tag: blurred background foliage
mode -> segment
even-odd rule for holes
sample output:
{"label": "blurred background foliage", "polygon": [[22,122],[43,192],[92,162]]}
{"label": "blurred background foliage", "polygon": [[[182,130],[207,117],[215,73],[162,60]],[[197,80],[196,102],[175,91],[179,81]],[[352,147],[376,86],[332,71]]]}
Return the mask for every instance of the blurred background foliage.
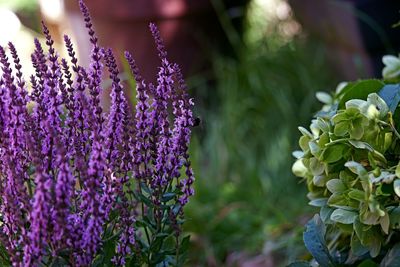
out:
{"label": "blurred background foliage", "polygon": [[[286,264],[304,253],[301,235],[305,216],[310,210],[307,206],[304,187],[291,173],[292,158],[291,153],[296,147],[297,127],[308,122],[314,111],[318,109],[315,102],[315,91],[333,89],[337,82],[333,78],[325,57],[327,52],[323,45],[307,38],[292,16],[289,5],[283,1],[272,1],[271,6],[262,5],[262,1],[251,1],[247,11],[242,41],[232,44],[237,54],[233,57],[217,55],[213,56],[213,72],[215,79],[215,84],[202,87],[197,84],[194,86],[196,95],[208,105],[198,106],[197,113],[203,121],[200,128],[196,129],[191,149],[192,157],[197,175],[196,186],[196,194],[187,209],[187,222],[185,229],[192,233],[193,243],[190,265],[207,266],[220,266],[224,263],[228,266],[278,266]],[[233,32],[233,27],[225,26],[225,30]],[[227,36],[236,34],[232,32]]]}

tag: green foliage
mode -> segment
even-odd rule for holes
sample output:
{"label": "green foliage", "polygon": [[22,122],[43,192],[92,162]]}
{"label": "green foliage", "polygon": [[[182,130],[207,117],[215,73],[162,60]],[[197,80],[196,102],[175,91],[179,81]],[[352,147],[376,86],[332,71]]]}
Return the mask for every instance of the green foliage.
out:
{"label": "green foliage", "polygon": [[300,151],[293,153],[298,158],[292,168],[294,174],[305,179],[308,188],[310,204],[320,209],[319,215],[308,223],[304,236],[305,245],[316,261],[322,266],[379,266],[398,266],[399,244],[395,244],[399,239],[400,171],[400,136],[397,130],[399,125],[397,118],[399,110],[400,88],[399,84],[386,84],[377,80],[366,80],[347,84],[330,98],[323,98],[326,105],[311,122],[310,131],[300,127],[302,135],[299,140]]}
{"label": "green foliage", "polygon": [[304,250],[301,246],[301,232],[295,228],[298,217],[308,210],[303,196],[305,192],[292,177],[290,172],[291,152],[297,144],[289,140],[295,140],[299,134],[294,129],[299,122],[305,122],[309,116],[316,108],[313,88],[327,88],[333,84],[327,73],[320,71],[325,65],[323,48],[314,44],[308,46],[301,40],[297,40],[272,52],[268,48],[268,43],[261,46],[243,48],[243,57],[236,59],[219,57],[215,59],[214,71],[216,79],[216,88],[206,87],[199,90],[208,96],[199,96],[204,99],[211,94],[214,105],[204,110],[197,111],[203,121],[201,126],[196,129],[197,142],[192,142],[191,153],[197,176],[196,185],[196,194],[185,212],[188,220],[185,224],[185,230],[195,233],[191,259],[198,264],[208,266],[210,260],[220,266],[229,253],[242,250],[252,253],[259,253],[266,241],[273,242],[281,259],[293,259]]}
{"label": "green foliage", "polygon": [[313,219],[309,221],[306,227],[306,230],[303,235],[304,241],[307,248],[316,260],[322,265],[328,267],[333,266],[332,259],[327,248],[325,240],[325,226],[320,219],[318,215],[315,215]]}

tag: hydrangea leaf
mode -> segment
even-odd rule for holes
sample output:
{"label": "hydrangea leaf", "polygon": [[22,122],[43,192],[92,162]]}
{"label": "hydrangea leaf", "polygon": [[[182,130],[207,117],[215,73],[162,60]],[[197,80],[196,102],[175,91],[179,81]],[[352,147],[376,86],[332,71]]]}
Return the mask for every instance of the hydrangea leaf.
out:
{"label": "hydrangea leaf", "polygon": [[353,233],[351,237],[350,244],[351,249],[352,253],[356,255],[357,256],[361,256],[367,253],[368,253],[368,248],[362,245],[361,241],[359,239],[355,233]]}
{"label": "hydrangea leaf", "polygon": [[340,193],[346,190],[347,189],[343,182],[341,180],[337,179],[332,179],[328,181],[326,185],[327,189],[332,193]]}
{"label": "hydrangea leaf", "polygon": [[334,210],[335,209],[327,206],[323,206],[320,211],[320,216],[321,220],[325,223],[331,222],[330,217],[332,213]]}
{"label": "hydrangea leaf", "polygon": [[393,184],[394,190],[396,194],[396,195],[400,197],[400,179],[396,179]]}
{"label": "hydrangea leaf", "polygon": [[323,92],[319,91],[321,92],[316,92],[316,98],[321,102],[325,104],[329,104],[333,102],[333,99],[331,95],[325,92]]}
{"label": "hydrangea leaf", "polygon": [[397,244],[393,246],[385,256],[382,261],[380,266],[383,267],[400,267],[400,243],[397,243]]}
{"label": "hydrangea leaf", "polygon": [[354,99],[359,99],[366,100],[369,94],[378,92],[384,85],[385,84],[381,81],[374,79],[369,79],[371,80],[366,80],[360,81],[356,83],[345,91],[339,103],[339,109],[343,109],[345,107],[345,103],[349,100]]}
{"label": "hydrangea leaf", "polygon": [[332,221],[333,221],[344,224],[353,224],[358,215],[356,212],[346,210],[342,209],[337,209],[335,210],[334,210],[330,217]]}
{"label": "hydrangea leaf", "polygon": [[349,197],[356,200],[361,201],[365,201],[365,195],[364,191],[363,191],[356,189],[352,189],[348,194]]}
{"label": "hydrangea leaf", "polygon": [[323,163],[322,163],[316,158],[311,158],[310,161],[310,169],[311,173],[315,176],[320,175],[324,172],[325,167]]}
{"label": "hydrangea leaf", "polygon": [[390,220],[389,215],[386,211],[385,214],[385,215],[381,217],[379,222],[380,222],[381,227],[384,233],[387,234],[389,233]]}
{"label": "hydrangea leaf", "polygon": [[343,155],[343,151],[345,147],[345,145],[337,144],[339,145],[334,145],[326,147],[323,151],[321,155],[321,161],[328,163],[332,163],[337,161],[341,159]]}
{"label": "hydrangea leaf", "polygon": [[399,163],[398,163],[396,168],[395,173],[398,178],[400,178],[400,160]]}
{"label": "hydrangea leaf", "polygon": [[326,205],[327,203],[327,198],[318,198],[320,199],[315,199],[311,200],[308,204],[312,206],[318,207],[322,207]]}
{"label": "hydrangea leaf", "polygon": [[334,134],[337,136],[345,136],[348,132],[350,124],[350,123],[346,121],[342,121],[338,123],[337,123],[334,128]]}
{"label": "hydrangea leaf", "polygon": [[400,229],[400,207],[395,207],[389,212],[390,224],[390,228],[396,229]]}
{"label": "hydrangea leaf", "polygon": [[368,144],[368,143],[356,140],[349,140],[349,143],[356,148],[361,149],[365,149],[371,151],[375,150]]}
{"label": "hydrangea leaf", "polygon": [[308,250],[312,255],[315,259],[321,266],[332,267],[334,266],[331,256],[328,249],[326,245],[325,237],[325,233],[326,229],[318,214],[316,214],[313,219],[312,219],[307,223],[305,232],[303,233],[303,237],[305,245]]}

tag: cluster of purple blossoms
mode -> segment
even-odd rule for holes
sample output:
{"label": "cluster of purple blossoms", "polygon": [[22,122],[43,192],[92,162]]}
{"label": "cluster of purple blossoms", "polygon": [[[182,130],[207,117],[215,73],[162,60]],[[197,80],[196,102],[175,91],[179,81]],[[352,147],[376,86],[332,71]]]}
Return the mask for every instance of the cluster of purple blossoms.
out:
{"label": "cluster of purple blossoms", "polygon": [[[137,104],[133,109],[125,96],[114,54],[111,50],[100,47],[92,25],[87,6],[80,0],[80,6],[92,45],[91,63],[88,69],[79,65],[72,42],[68,36],[63,37],[69,59],[60,58],[54,47],[54,42],[46,26],[42,25],[45,38],[45,47],[35,38],[35,50],[31,56],[35,74],[30,77],[31,91],[24,80],[19,57],[13,44],[9,43],[8,48],[0,47],[1,78],[0,83],[0,244],[8,254],[0,256],[12,266],[49,266],[55,262],[63,266],[92,266],[94,259],[104,258],[104,246],[112,244],[114,253],[111,261],[114,266],[125,266],[128,258],[133,262],[147,261],[151,266],[151,257],[157,254],[154,250],[154,241],[161,250],[158,238],[171,232],[179,246],[180,226],[183,214],[182,208],[194,192],[192,186],[194,179],[188,152],[191,130],[194,125],[192,110],[193,102],[189,96],[179,66],[169,62],[160,34],[154,24],[150,24],[150,30],[155,40],[161,63],[156,84],[146,83],[140,75],[138,67],[130,53],[126,51],[125,56],[136,83],[137,95]],[[107,72],[112,83],[110,112],[104,113],[100,103],[102,78]]]}

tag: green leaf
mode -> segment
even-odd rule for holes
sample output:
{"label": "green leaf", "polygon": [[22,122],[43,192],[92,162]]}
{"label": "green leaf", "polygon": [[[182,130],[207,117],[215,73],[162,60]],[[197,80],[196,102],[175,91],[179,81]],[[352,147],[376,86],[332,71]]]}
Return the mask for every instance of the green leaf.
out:
{"label": "green leaf", "polygon": [[400,207],[396,207],[389,212],[390,223],[390,227],[394,229],[400,229]]}
{"label": "green leaf", "polygon": [[345,191],[347,189],[346,187],[340,179],[330,179],[326,184],[327,189],[332,193],[339,193]]}
{"label": "green leaf", "polygon": [[163,194],[161,201],[163,202],[167,202],[172,199],[176,196],[176,194],[172,192],[167,193]]}
{"label": "green leaf", "polygon": [[396,195],[400,197],[400,179],[396,179],[393,184],[394,190],[396,194]]}
{"label": "green leaf", "polygon": [[361,149],[365,149],[369,151],[373,151],[373,149],[368,143],[356,140],[349,140],[349,143],[356,148]]}
{"label": "green leaf", "polygon": [[399,104],[400,100],[400,85],[398,84],[387,84],[389,85],[385,85],[379,92],[378,95],[384,100],[392,114],[394,114]]}
{"label": "green leaf", "polygon": [[389,215],[386,211],[385,214],[385,215],[381,217],[379,222],[380,222],[381,227],[384,233],[387,234],[389,233],[390,220]]}
{"label": "green leaf", "polygon": [[352,123],[351,125],[350,123],[349,131],[350,137],[353,138],[357,140],[361,139],[364,134],[364,127],[363,129],[362,125]]}
{"label": "green leaf", "polygon": [[319,216],[320,215],[315,215],[313,219],[312,219],[307,223],[305,232],[303,234],[303,239],[306,247],[315,259],[321,266],[332,267],[334,266],[333,262],[328,249],[326,245],[325,238],[324,239],[326,229],[324,225]]}
{"label": "green leaf", "polygon": [[368,248],[362,245],[361,241],[359,239],[355,233],[353,233],[351,237],[351,239],[350,244],[352,253],[356,255],[357,256],[361,256],[367,253],[368,252]]}
{"label": "green leaf", "polygon": [[314,185],[318,187],[325,187],[326,181],[330,178],[325,175],[317,175],[313,177],[313,181],[312,179]]}
{"label": "green leaf", "polygon": [[180,250],[179,248],[181,254],[187,252],[188,249],[190,244],[190,235],[186,236],[182,239],[180,246]]}
{"label": "green leaf", "polygon": [[318,198],[320,199],[315,199],[311,200],[308,204],[312,206],[318,207],[322,207],[326,205],[327,203],[327,198]]}
{"label": "green leaf", "polygon": [[343,151],[345,147],[345,145],[338,144],[338,145],[329,146],[324,149],[321,155],[321,161],[328,163],[332,163],[337,161],[341,159],[343,155]]}
{"label": "green leaf", "polygon": [[305,152],[308,150],[309,150],[309,143],[312,139],[308,136],[303,135],[303,136],[300,137],[299,141],[299,145],[301,149]]}
{"label": "green leaf", "polygon": [[50,265],[50,267],[68,266],[68,262],[63,258],[61,257],[57,257],[54,259],[53,260]]}
{"label": "green leaf", "polygon": [[313,138],[312,132],[311,134],[306,128],[300,126],[299,128],[298,126],[299,131],[304,135],[302,136],[307,136],[311,138]]}
{"label": "green leaf", "polygon": [[343,109],[345,108],[345,104],[348,100],[355,99],[359,99],[366,100],[369,94],[378,92],[384,85],[384,83],[378,80],[372,79],[368,80],[359,81],[351,86],[351,87],[343,89],[345,90],[341,99],[339,103],[339,109]]}
{"label": "green leaf", "polygon": [[320,213],[321,220],[325,223],[332,221],[330,219],[330,217],[331,215],[334,210],[333,208],[326,206],[325,206],[321,208]]}
{"label": "green leaf", "polygon": [[332,221],[338,222],[344,224],[353,224],[358,215],[358,213],[342,209],[337,209],[335,210],[334,210],[330,217]]}
{"label": "green leaf", "polygon": [[358,265],[356,266],[359,267],[378,267],[379,265],[370,259],[367,259],[365,260]]}
{"label": "green leaf", "polygon": [[398,178],[400,178],[400,160],[399,163],[398,163],[396,168],[395,173]]}
{"label": "green leaf", "polygon": [[380,267],[400,267],[400,243],[396,243],[398,244],[394,245],[385,256],[382,261]]}
{"label": "green leaf", "polygon": [[367,174],[367,172],[363,166],[359,163],[354,161],[350,161],[345,163],[345,167],[349,168],[349,170],[356,174],[360,176]]}
{"label": "green leaf", "polygon": [[343,206],[347,205],[347,201],[344,196],[343,194],[339,193],[334,193],[329,197],[328,202],[328,204],[331,206]]}
{"label": "green leaf", "polygon": [[365,201],[366,199],[364,191],[363,191],[356,189],[352,189],[348,194],[349,197],[356,200],[361,201]]}
{"label": "green leaf", "polygon": [[321,175],[324,171],[325,167],[323,163],[322,163],[316,158],[311,158],[310,160],[310,164],[309,169],[310,167],[311,172],[314,176]]}
{"label": "green leaf", "polygon": [[343,136],[347,134],[348,132],[349,127],[349,123],[346,121],[342,121],[338,123],[334,126],[334,134],[337,136]]}
{"label": "green leaf", "polygon": [[316,98],[321,102],[325,104],[329,104],[332,103],[333,100],[331,95],[325,92],[318,91],[320,92],[316,92]]}

